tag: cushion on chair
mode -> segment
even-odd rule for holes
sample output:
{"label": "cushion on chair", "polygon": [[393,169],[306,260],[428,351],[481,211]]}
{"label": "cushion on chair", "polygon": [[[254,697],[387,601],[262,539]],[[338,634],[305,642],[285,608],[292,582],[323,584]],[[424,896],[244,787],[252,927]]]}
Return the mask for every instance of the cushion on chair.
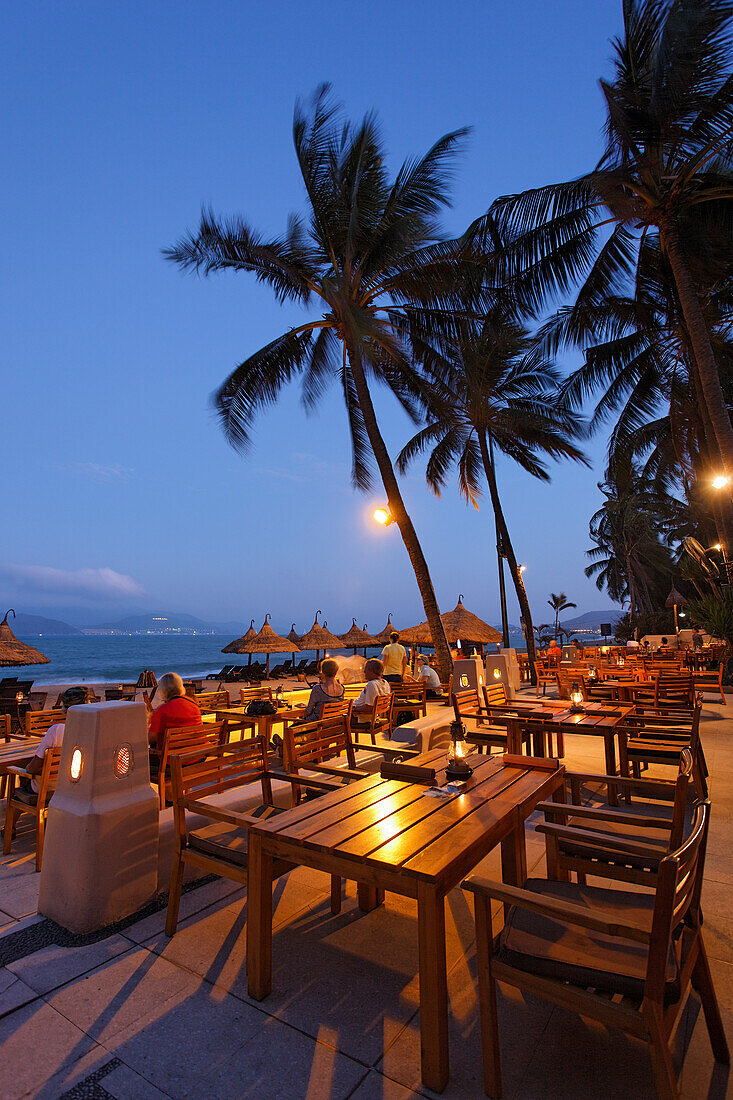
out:
{"label": "cushion on chair", "polygon": [[38,797],[37,793],[31,790],[24,788],[17,788],[13,793],[12,800],[26,805],[33,806],[37,806]]}
{"label": "cushion on chair", "polygon": [[[643,843],[657,852],[656,859],[627,853],[616,853],[604,848],[603,863],[612,862],[624,866],[642,869],[656,866],[658,862],[669,851],[669,833],[663,830],[652,829],[642,837],[639,830],[614,821],[592,822],[584,818],[571,818],[567,821],[569,826],[589,831],[599,830],[598,845],[603,848],[603,833],[610,833],[616,838]],[[595,845],[559,837],[560,852],[573,858],[592,859],[599,857]]]}
{"label": "cushion on chair", "polygon": [[[512,905],[501,937],[497,958],[508,965],[523,971],[603,992],[623,994],[641,1000],[647,965],[647,949],[644,944],[618,938],[571,924]],[[528,879],[523,888],[540,895],[581,906],[609,918],[650,928],[655,896],[634,891],[613,890],[550,880]],[[671,948],[667,968],[665,1000],[676,1001],[680,994],[677,965]]]}
{"label": "cushion on chair", "polygon": [[[246,827],[233,826],[223,822],[215,822],[210,825],[191,832],[188,837],[188,846],[192,849],[243,868],[247,863],[248,839],[248,831]],[[252,816],[265,819],[285,811],[283,807],[261,805],[248,812]]]}

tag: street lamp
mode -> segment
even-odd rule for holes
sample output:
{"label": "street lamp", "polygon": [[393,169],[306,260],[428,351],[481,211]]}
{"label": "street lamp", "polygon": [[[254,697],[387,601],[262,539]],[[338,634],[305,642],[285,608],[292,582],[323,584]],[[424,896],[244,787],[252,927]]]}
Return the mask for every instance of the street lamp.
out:
{"label": "street lamp", "polygon": [[527,566],[523,564],[519,566],[519,570],[520,574],[523,574],[526,570]]}
{"label": "street lamp", "polygon": [[717,490],[720,490],[728,486],[730,482],[730,478],[727,475],[721,474],[715,476],[712,481],[712,487]]}
{"label": "street lamp", "polygon": [[719,542],[708,548],[707,553],[714,551],[720,552],[722,556],[726,582],[730,584],[730,565],[726,553],[726,549],[724,545]]}
{"label": "street lamp", "polygon": [[381,507],[376,509],[373,514],[373,519],[381,525],[388,526],[395,521],[394,519],[389,511]]}

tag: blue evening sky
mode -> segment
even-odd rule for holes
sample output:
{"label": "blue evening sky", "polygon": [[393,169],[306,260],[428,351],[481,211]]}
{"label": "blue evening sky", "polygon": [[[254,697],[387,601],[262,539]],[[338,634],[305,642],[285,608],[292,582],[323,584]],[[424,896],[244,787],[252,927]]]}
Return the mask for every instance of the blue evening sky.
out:
{"label": "blue evening sky", "polygon": [[[336,630],[346,630],[353,615],[378,630],[390,611],[402,626],[424,619],[419,594],[396,528],[376,529],[368,517],[382,495],[362,496],[352,491],[345,414],[335,391],[307,418],[295,387],[258,421],[252,452],[244,459],[228,447],[211,413],[208,396],[236,364],[289,326],[297,315],[248,275],[185,276],[162,259],[160,250],[196,223],[202,202],[222,214],[239,213],[267,234],[281,231],[288,212],[304,205],[290,134],[294,101],[329,79],[351,117],[376,108],[393,162],[424,152],[442,133],[462,125],[474,127],[460,166],[447,228],[458,233],[498,195],[579,174],[599,157],[603,116],[598,78],[609,71],[610,38],[620,30],[621,0],[451,0],[335,0],[262,3],[219,0],[93,0],[5,5],[1,61],[5,276],[2,311],[4,516],[0,566],[0,596],[24,611],[86,605],[91,612],[165,608],[217,619],[260,619],[270,610],[276,629],[308,628],[318,607]],[[589,449],[595,467],[555,466],[549,488],[502,461],[499,474],[506,513],[539,622],[550,590],[565,592],[583,611],[610,606],[584,574],[588,518],[598,505],[605,440],[597,439]],[[477,513],[460,500],[454,483],[436,500],[417,464],[403,483],[406,501],[427,555],[442,610],[453,608],[459,592],[474,611],[496,622],[498,606],[493,524],[488,502]],[[393,455],[407,439],[411,427],[388,394],[378,393],[378,413]],[[510,619],[519,615],[510,585]]]}

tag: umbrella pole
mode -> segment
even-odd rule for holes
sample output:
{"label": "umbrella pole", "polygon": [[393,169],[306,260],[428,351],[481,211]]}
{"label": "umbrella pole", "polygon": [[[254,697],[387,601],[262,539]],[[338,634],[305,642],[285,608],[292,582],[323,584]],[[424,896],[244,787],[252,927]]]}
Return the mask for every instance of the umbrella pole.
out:
{"label": "umbrella pole", "polygon": [[270,680],[269,679],[270,658],[270,654],[268,653],[266,657],[266,679]]}

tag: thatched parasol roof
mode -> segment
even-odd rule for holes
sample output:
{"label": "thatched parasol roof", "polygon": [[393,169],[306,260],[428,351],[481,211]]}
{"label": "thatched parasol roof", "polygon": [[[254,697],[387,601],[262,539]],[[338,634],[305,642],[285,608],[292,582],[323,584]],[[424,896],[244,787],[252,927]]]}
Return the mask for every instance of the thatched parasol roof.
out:
{"label": "thatched parasol roof", "polygon": [[239,652],[243,653],[266,654],[285,652],[292,652],[299,649],[291,640],[277,635],[269,624],[269,612],[260,631],[247,641],[242,640],[242,644]]}
{"label": "thatched parasol roof", "polygon": [[379,645],[385,645],[390,641],[389,634],[396,629],[393,624],[391,618],[391,611],[388,616],[387,623],[382,631],[378,634],[374,636],[375,643]]}
{"label": "thatched parasol roof", "polygon": [[310,630],[302,636],[300,644],[301,649],[308,650],[339,649],[343,648],[342,640],[326,629],[326,622],[322,625],[318,623],[317,616],[322,612],[319,610],[316,614],[314,623]]}
{"label": "thatched parasol roof", "polygon": [[11,611],[15,619],[15,613],[14,609],[8,609],[0,626],[0,666],[7,666],[17,665],[21,666],[35,664],[50,663],[50,660],[36,649],[18,640],[9,627],[7,619]]}
{"label": "thatched parasol roof", "polygon": [[[461,594],[455,609],[441,615],[448,643],[454,643],[459,639],[478,644],[503,642],[501,634],[494,628],[464,607]],[[427,621],[417,626],[401,632],[401,639],[414,644],[434,644]]]}
{"label": "thatched parasol roof", "polygon": [[368,634],[365,628],[361,629],[357,627],[355,617],[348,632],[340,636],[340,640],[344,646],[355,647],[374,646],[378,644],[375,638]]}
{"label": "thatched parasol roof", "polygon": [[674,584],[665,602],[665,607],[670,608],[677,606],[684,606],[687,602],[686,598],[675,589]]}
{"label": "thatched parasol roof", "polygon": [[290,641],[293,642],[298,649],[300,649],[301,637],[296,633],[295,628],[295,624],[293,623],[290,631],[287,636]]}
{"label": "thatched parasol roof", "polygon": [[254,629],[254,619],[252,619],[250,627],[244,636],[229,643],[221,652],[226,653],[244,653],[252,651],[240,647],[251,641],[255,637],[257,632]]}

